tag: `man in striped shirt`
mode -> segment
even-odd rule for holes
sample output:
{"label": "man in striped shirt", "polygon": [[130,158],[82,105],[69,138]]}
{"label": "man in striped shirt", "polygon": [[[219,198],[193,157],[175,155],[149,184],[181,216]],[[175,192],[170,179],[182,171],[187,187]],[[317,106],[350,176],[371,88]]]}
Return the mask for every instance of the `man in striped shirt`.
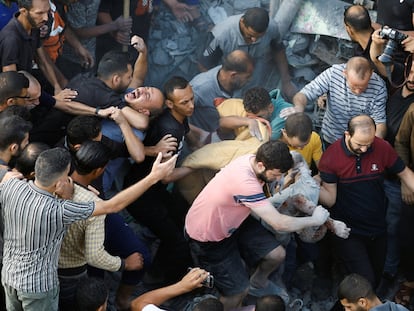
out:
{"label": "man in striped shirt", "polygon": [[175,165],[176,155],[168,161],[161,164],[161,154],[157,157],[150,175],[106,201],[79,203],[56,198],[69,188],[73,186],[72,181],[68,176],[71,158],[69,152],[62,148],[54,148],[41,153],[35,164],[35,180],[28,182],[16,179],[12,179],[0,185],[0,203],[2,207],[5,226],[4,235],[4,251],[2,275],[2,283],[5,288],[7,310],[58,310],[58,302],[59,286],[57,274],[57,267],[60,247],[66,227],[73,222],[93,216],[117,212],[135,200],[152,185],[170,174]]}
{"label": "man in striped shirt", "polygon": [[321,135],[325,145],[330,145],[342,136],[346,130],[348,120],[357,115],[364,114],[369,115],[375,121],[376,127],[376,137],[384,138],[386,130],[386,121],[385,108],[387,97],[387,91],[385,83],[379,75],[373,72],[372,64],[365,58],[360,56],[351,58],[346,64],[334,65],[323,72],[296,94],[293,99],[294,107],[283,109],[280,116],[285,117],[291,114],[304,111],[308,101],[313,101],[323,94],[327,93],[326,111],[323,119],[322,126]]}

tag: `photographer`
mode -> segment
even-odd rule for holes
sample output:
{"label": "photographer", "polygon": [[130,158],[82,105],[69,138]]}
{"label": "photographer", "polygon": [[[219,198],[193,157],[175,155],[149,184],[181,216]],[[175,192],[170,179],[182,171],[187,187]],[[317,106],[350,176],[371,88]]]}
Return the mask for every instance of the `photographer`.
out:
{"label": "photographer", "polygon": [[[381,33],[381,29],[377,29],[372,33],[371,37],[370,56],[371,60],[375,65],[378,72],[382,75],[386,77],[390,76],[393,84],[401,84],[405,78],[404,73],[405,67],[405,63],[397,60],[392,62],[384,63],[379,60],[378,57],[383,54],[386,45],[389,39],[383,38],[380,33]],[[414,53],[414,36],[409,36],[401,41],[401,45],[405,51],[411,54]]]}

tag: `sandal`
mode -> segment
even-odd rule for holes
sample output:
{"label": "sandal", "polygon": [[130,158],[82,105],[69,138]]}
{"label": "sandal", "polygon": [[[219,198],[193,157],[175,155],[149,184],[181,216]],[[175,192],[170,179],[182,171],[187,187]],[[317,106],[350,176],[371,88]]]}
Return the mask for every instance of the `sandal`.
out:
{"label": "sandal", "polygon": [[409,309],[411,300],[414,294],[414,288],[412,287],[407,286],[405,283],[401,283],[399,289],[394,298],[394,301],[398,304],[400,304],[404,306],[408,309]]}

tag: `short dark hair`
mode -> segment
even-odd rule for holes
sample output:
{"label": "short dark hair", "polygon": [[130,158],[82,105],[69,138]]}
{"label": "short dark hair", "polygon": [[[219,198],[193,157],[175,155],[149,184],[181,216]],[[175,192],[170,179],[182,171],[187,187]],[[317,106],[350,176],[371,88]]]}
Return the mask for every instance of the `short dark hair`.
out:
{"label": "short dark hair", "polygon": [[249,68],[249,67],[254,65],[254,61],[250,55],[246,52],[241,50],[234,50],[224,57],[222,67],[223,70],[230,71],[234,71],[242,73],[244,73],[248,72]]}
{"label": "short dark hair", "polygon": [[76,293],[77,310],[82,311],[95,311],[107,301],[108,297],[108,290],[103,280],[96,278],[89,278],[80,282],[77,288]]}
{"label": "short dark hair", "polygon": [[196,311],[222,311],[225,309],[221,301],[216,298],[210,297],[205,299],[204,299],[197,303],[193,309],[191,310]]}
{"label": "short dark hair", "polygon": [[271,99],[268,91],[265,89],[261,87],[254,87],[249,89],[248,89],[244,95],[243,100],[243,104],[246,111],[251,113],[256,114],[260,111],[267,108],[271,103]]}
{"label": "short dark hair", "polygon": [[280,296],[276,295],[267,295],[265,296],[259,297],[256,301],[255,307],[255,311],[285,311],[286,307],[284,302],[282,298]]}
{"label": "short dark hair", "polygon": [[38,157],[35,164],[35,180],[39,182],[43,186],[47,187],[53,184],[65,171],[69,166],[71,162],[71,156],[68,150],[60,147],[55,148],[46,150],[41,153]]}
{"label": "short dark hair", "polygon": [[368,130],[372,128],[376,129],[376,125],[375,122],[370,116],[366,115],[358,115],[353,117],[348,121],[347,130],[349,133],[351,137],[352,137],[357,129]]}
{"label": "short dark hair", "polygon": [[98,65],[97,72],[97,76],[102,79],[109,79],[112,75],[124,73],[128,71],[128,67],[131,63],[128,53],[116,50],[112,50],[104,54]]}
{"label": "short dark hair", "polygon": [[9,71],[5,72],[0,72],[0,105],[4,105],[6,103],[7,99],[12,98],[16,96],[20,96],[23,89],[29,87],[29,80],[21,73],[14,71]]}
{"label": "short dark hair", "polygon": [[376,296],[372,287],[372,286],[368,280],[359,274],[354,273],[347,276],[343,279],[339,285],[338,290],[338,300],[346,299],[349,303],[356,303],[361,298],[373,299]]}
{"label": "short dark hair", "polygon": [[9,106],[0,113],[0,116],[3,117],[15,115],[19,116],[26,121],[30,121],[31,119],[31,113],[29,109],[25,106],[21,105],[13,105]]}
{"label": "short dark hair", "polygon": [[352,5],[348,7],[347,7],[344,12],[344,23],[358,31],[367,31],[371,32],[373,30],[370,16],[368,11],[364,6],[360,5]]}
{"label": "short dark hair", "polygon": [[298,112],[289,116],[286,120],[284,128],[287,136],[290,137],[297,137],[302,142],[307,142],[310,137],[312,133],[313,127],[312,121],[310,117],[306,113],[302,112]]}
{"label": "short dark hair", "polygon": [[40,142],[34,142],[29,144],[28,144],[17,158],[15,163],[15,167],[26,179],[32,173],[34,172],[35,168],[35,163],[40,154],[44,151],[50,148],[47,144]]}
{"label": "short dark hair", "polygon": [[288,147],[285,143],[278,141],[268,141],[260,146],[256,154],[256,162],[262,162],[267,170],[278,169],[283,173],[288,171],[293,165],[293,159]]}
{"label": "short dark hair", "polygon": [[108,149],[103,143],[96,141],[84,141],[76,153],[75,158],[75,163],[76,171],[81,175],[86,175],[90,173],[95,169],[99,168],[103,168],[109,162],[110,158],[110,154]]}
{"label": "short dark hair", "polygon": [[98,136],[101,131],[101,121],[99,118],[92,116],[77,116],[72,119],[69,123],[67,127],[67,139],[68,143],[72,145],[81,144],[88,140],[92,140]]}
{"label": "short dark hair", "polygon": [[17,0],[18,6],[19,8],[23,8],[30,9],[32,8],[32,1],[34,0]]}
{"label": "short dark hair", "polygon": [[27,121],[16,115],[6,116],[0,116],[0,150],[4,150],[12,144],[16,144],[20,145],[30,131],[32,127],[31,123]]}
{"label": "short dark hair", "polygon": [[255,8],[250,8],[246,11],[242,17],[244,22],[245,26],[248,27],[252,28],[255,32],[259,33],[263,33],[267,30],[269,23],[269,14],[265,9],[258,7],[253,7]]}
{"label": "short dark hair", "polygon": [[172,76],[164,85],[164,94],[165,98],[170,99],[169,96],[173,93],[175,89],[185,89],[189,84],[188,80],[185,79],[185,78],[178,76]]}

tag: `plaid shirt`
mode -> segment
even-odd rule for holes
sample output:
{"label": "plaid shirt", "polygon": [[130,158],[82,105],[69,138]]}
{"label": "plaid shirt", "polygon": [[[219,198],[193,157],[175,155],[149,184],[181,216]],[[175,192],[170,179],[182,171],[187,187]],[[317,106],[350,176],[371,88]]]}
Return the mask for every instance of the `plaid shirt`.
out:
{"label": "plaid shirt", "polygon": [[[79,267],[88,264],[95,267],[109,271],[118,271],[121,266],[121,258],[109,254],[104,248],[105,226],[105,215],[92,217],[73,223],[68,229],[63,241],[60,253],[59,264],[59,268],[70,268]],[[98,201],[101,199],[91,191],[79,185],[75,184],[73,201],[80,202]]]}

